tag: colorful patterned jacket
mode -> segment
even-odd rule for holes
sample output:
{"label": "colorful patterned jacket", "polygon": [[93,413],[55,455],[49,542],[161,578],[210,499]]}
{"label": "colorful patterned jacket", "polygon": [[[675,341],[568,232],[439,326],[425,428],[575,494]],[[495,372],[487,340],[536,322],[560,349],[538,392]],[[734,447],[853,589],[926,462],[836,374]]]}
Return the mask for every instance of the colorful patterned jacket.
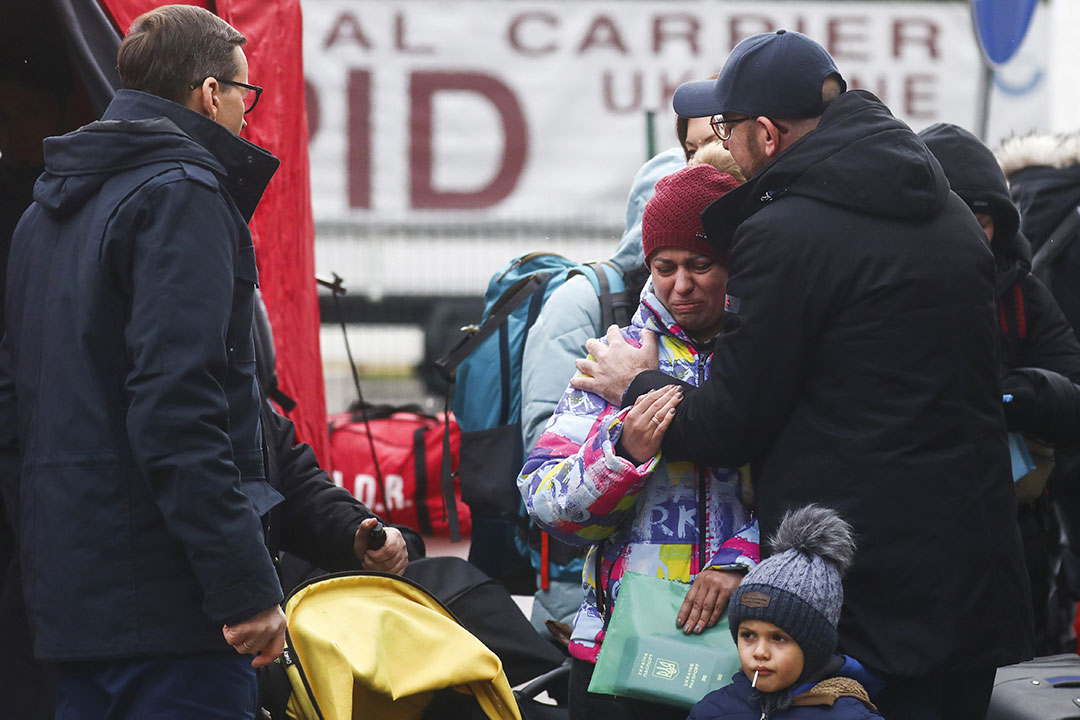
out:
{"label": "colorful patterned jacket", "polygon": [[[598,607],[596,587],[597,551],[602,553],[600,568],[605,604],[610,615],[623,573],[629,570],[691,584],[698,572],[698,483],[704,481],[706,566],[726,569],[754,567],[759,559],[757,522],[742,499],[743,491],[737,470],[697,466],[687,462],[666,462],[658,455],[638,467],[614,452],[626,413],[593,394],[568,388],[523,468],[517,482],[531,516],[554,537],[571,544],[590,545],[583,575],[584,601],[575,618],[569,652],[575,657],[594,662],[603,638],[606,619]],[[623,329],[623,336],[637,344],[645,327],[657,333],[660,371],[697,386],[707,377],[711,355],[700,353],[653,293],[651,281],[643,291],[641,303],[630,327]]]}

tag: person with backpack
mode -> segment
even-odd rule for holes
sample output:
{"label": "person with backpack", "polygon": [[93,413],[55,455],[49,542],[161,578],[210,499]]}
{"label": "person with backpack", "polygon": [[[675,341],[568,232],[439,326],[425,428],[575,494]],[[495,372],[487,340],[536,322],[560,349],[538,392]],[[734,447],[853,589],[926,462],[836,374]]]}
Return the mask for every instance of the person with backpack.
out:
{"label": "person with backpack", "polygon": [[1008,429],[1023,434],[1033,456],[1042,466],[1031,472],[1039,485],[1030,490],[1020,485],[1018,517],[1032,597],[1036,657],[1076,650],[1076,637],[1072,627],[1076,606],[1055,576],[1060,565],[1060,530],[1054,509],[1055,497],[1044,490],[1056,453],[1080,451],[1080,347],[1080,343],[1053,296],[1040,279],[1031,273],[1031,249],[1020,229],[1020,215],[1011,200],[1006,180],[992,151],[970,132],[951,124],[939,123],[926,128],[918,134],[939,160],[954,192],[970,207],[983,228],[995,258],[1002,392],[1009,400],[1003,405]]}
{"label": "person with backpack", "polygon": [[[574,620],[569,649],[573,659],[569,695],[570,717],[685,717],[685,711],[638,701],[586,693],[612,606],[617,602],[619,578],[628,570],[693,584],[678,617],[660,619],[696,633],[715,624],[743,573],[758,561],[757,526],[746,503],[737,470],[660,460],[657,445],[621,446],[620,438],[624,425],[662,428],[661,408],[671,397],[623,411],[590,393],[568,389],[521,471],[518,485],[531,518],[559,541],[589,548],[582,578],[584,598]],[[660,367],[667,373],[696,385],[707,376],[712,344],[722,327],[727,262],[702,239],[699,214],[704,207],[736,186],[736,180],[707,164],[681,170],[660,180],[642,218],[643,256],[651,274],[631,324],[622,331],[627,339],[638,343],[643,334],[656,333],[660,338]]]}

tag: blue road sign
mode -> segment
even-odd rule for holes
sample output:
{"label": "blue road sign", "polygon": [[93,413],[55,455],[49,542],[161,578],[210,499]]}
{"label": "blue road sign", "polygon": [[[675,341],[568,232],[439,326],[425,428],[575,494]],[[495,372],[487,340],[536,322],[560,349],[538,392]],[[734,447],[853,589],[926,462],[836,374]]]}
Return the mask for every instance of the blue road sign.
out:
{"label": "blue road sign", "polygon": [[972,13],[976,36],[983,54],[990,63],[997,65],[1005,63],[1016,53],[1029,27],[1038,0],[972,0]]}

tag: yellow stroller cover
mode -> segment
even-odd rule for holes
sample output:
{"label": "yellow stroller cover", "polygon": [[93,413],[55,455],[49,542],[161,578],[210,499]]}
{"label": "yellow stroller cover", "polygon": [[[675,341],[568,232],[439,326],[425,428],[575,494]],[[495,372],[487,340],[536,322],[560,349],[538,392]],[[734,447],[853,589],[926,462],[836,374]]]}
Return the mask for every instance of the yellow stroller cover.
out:
{"label": "yellow stroller cover", "polygon": [[321,578],[296,590],[285,604],[288,632],[285,662],[293,692],[287,707],[287,715],[298,720],[350,720],[368,718],[383,720],[416,720],[421,717],[437,690],[449,688],[473,695],[486,716],[494,720],[522,720],[499,658],[457,621],[449,610],[420,586],[405,578],[381,573],[344,573]]}

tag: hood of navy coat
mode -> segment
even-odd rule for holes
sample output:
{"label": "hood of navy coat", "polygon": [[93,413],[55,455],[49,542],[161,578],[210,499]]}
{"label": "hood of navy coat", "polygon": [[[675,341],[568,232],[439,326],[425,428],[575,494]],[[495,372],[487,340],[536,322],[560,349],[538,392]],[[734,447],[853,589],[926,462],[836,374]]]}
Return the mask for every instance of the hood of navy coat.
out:
{"label": "hood of navy coat", "polygon": [[63,136],[47,138],[44,142],[45,170],[34,186],[34,198],[47,212],[56,216],[66,216],[81,208],[108,180],[119,172],[158,163],[179,163],[199,166],[213,172],[232,198],[245,220],[249,220],[280,161],[265,150],[233,134],[225,127],[176,103],[134,90],[120,90],[101,119]]}
{"label": "hood of navy coat", "polygon": [[843,94],[829,106],[816,129],[800,139],[738,188],[712,203],[701,215],[710,241],[722,255],[728,252],[737,227],[754,213],[791,195],[800,195],[862,214],[901,220],[921,220],[935,216],[944,208],[950,191],[949,184],[938,160],[906,124],[895,118],[884,104],[868,91],[854,90]]}

